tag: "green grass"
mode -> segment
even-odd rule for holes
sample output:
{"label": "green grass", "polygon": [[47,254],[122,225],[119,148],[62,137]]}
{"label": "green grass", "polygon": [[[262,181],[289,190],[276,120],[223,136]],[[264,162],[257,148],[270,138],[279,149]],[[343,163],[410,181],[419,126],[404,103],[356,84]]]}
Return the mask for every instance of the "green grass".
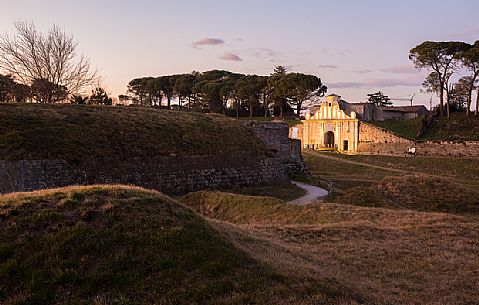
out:
{"label": "green grass", "polygon": [[[335,189],[344,190],[358,186],[368,186],[386,176],[391,175],[390,171],[377,169],[372,169],[366,166],[360,165],[349,164],[342,162],[339,160],[325,159],[309,154],[304,154],[303,157],[312,176],[311,180],[312,184],[323,186],[325,181],[332,181]],[[336,157],[342,157],[338,155],[333,155]],[[348,156],[344,156],[346,159]]]}
{"label": "green grass", "polygon": [[88,159],[125,161],[134,158],[153,158],[164,155],[226,155],[238,152],[245,152],[260,156],[267,155],[267,150],[259,139],[252,137],[252,133],[237,120],[216,114],[206,114],[131,107],[109,107],[77,105],[0,104],[0,159],[50,159],[83,160]]}
{"label": "green grass", "polygon": [[436,177],[422,174],[404,174],[406,175],[386,177],[377,183],[372,189],[373,192],[390,201],[396,206],[408,209],[412,209],[421,211],[444,212],[463,214],[479,214],[479,192],[476,192],[459,184]]}
{"label": "green grass", "polygon": [[[451,141],[479,141],[479,118],[472,115],[468,118],[466,118],[464,113],[453,113],[450,118],[439,116],[424,132],[417,140]],[[397,120],[375,121],[370,123],[410,139],[416,139],[417,132],[421,127],[421,123],[422,117],[406,120]]]}
{"label": "green grass", "polygon": [[[311,154],[305,154],[304,159],[310,169],[312,176],[312,181],[319,181],[323,186],[325,179],[334,182],[335,191],[327,200],[333,202],[372,207],[404,208],[422,211],[445,212],[473,214],[479,213],[479,160],[473,159],[435,158],[428,157],[362,156],[331,155],[337,159],[322,158]],[[359,162],[363,164],[349,164],[340,160]],[[384,169],[369,167],[365,164],[384,167]],[[392,169],[400,170],[404,172],[393,171]]]}
{"label": "green grass", "polygon": [[200,191],[187,194],[179,200],[189,206],[202,215],[211,218],[241,224],[279,224],[283,225],[298,224],[310,224],[322,222],[322,216],[319,212],[321,208],[319,205],[311,205],[306,207],[288,204],[281,200],[276,198],[241,195],[216,191]]}
{"label": "green grass", "polygon": [[420,140],[436,140],[459,141],[479,141],[479,117],[476,117],[472,114],[468,119],[464,113],[453,113],[450,118],[440,116],[436,119],[420,138]]}
{"label": "green grass", "polygon": [[306,191],[291,183],[280,183],[282,184],[268,185],[263,185],[246,187],[229,189],[223,190],[226,192],[245,195],[258,196],[266,196],[280,199],[284,201],[290,201],[306,195]]}
{"label": "green grass", "polygon": [[479,188],[479,159],[456,158],[415,156],[411,157],[385,156],[354,155],[356,156],[336,155],[338,158],[391,168],[402,170],[409,172],[416,172],[440,176],[446,178],[451,179],[458,183]]}
{"label": "green grass", "polygon": [[296,125],[301,124],[301,120],[287,119],[282,119],[271,117],[240,117],[237,119],[245,121],[249,120],[263,122],[270,122],[276,120],[280,120],[288,124],[289,127],[295,126]]}
{"label": "green grass", "polygon": [[416,139],[417,132],[421,128],[422,122],[422,117],[412,119],[404,120],[394,120],[376,121],[370,122],[374,125],[385,129],[393,132],[401,136],[411,139]]}

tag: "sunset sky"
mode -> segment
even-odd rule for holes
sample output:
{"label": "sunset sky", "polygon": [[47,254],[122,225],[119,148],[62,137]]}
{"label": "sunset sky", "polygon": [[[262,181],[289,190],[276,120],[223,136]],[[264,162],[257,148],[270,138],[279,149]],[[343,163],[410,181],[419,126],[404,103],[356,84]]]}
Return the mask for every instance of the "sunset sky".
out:
{"label": "sunset sky", "polygon": [[[318,75],[329,88],[328,93],[337,93],[350,102],[363,101],[368,93],[380,90],[391,97],[405,97],[414,93],[418,95],[415,102],[429,105],[429,95],[418,94],[426,72],[418,72],[408,59],[409,49],[426,40],[459,40],[471,43],[479,38],[479,0],[440,1],[434,0],[404,0],[400,1],[362,0],[309,1],[253,0],[232,1],[226,0],[155,1],[141,0],[130,1],[96,0],[68,1],[53,0],[15,0],[2,3],[0,14],[0,32],[13,34],[15,20],[31,21],[45,31],[55,22],[79,41],[79,50],[89,56],[103,78],[103,86],[114,96],[125,93],[127,84],[134,77],[155,76],[213,69],[222,69],[248,74],[269,75],[276,65],[285,65],[288,70]],[[399,105],[409,102],[394,102]]]}

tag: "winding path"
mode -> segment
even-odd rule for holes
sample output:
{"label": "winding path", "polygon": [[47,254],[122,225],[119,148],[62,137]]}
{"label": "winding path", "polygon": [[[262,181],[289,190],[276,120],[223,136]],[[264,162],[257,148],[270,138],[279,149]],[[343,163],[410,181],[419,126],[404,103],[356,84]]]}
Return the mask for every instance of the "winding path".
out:
{"label": "winding path", "polygon": [[311,185],[299,182],[293,181],[291,181],[292,183],[305,190],[307,193],[305,196],[301,197],[289,202],[291,204],[301,205],[305,205],[311,202],[322,198],[328,195],[327,191],[321,188]]}

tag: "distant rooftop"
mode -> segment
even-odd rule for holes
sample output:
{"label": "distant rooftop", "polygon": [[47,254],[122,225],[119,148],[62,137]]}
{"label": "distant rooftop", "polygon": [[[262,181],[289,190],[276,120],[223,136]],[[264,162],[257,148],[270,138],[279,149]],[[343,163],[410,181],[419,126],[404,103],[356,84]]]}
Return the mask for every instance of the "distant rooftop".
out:
{"label": "distant rooftop", "polygon": [[421,109],[426,107],[423,105],[416,105],[414,106],[395,106],[383,107],[379,107],[384,111],[388,111],[405,112],[417,112]]}

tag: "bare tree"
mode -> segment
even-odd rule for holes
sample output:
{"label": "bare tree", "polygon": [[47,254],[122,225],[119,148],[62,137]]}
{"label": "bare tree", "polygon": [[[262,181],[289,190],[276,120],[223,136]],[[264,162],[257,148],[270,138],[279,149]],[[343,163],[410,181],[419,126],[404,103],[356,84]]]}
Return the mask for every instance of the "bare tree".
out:
{"label": "bare tree", "polygon": [[[17,80],[25,85],[31,85],[35,82],[43,84],[42,92],[53,92],[59,88],[65,88],[69,94],[76,94],[82,91],[87,86],[96,84],[98,80],[97,72],[91,69],[89,58],[82,55],[78,55],[76,51],[77,43],[71,35],[68,35],[55,24],[46,34],[40,32],[33,23],[20,22],[15,22],[15,26],[17,33],[12,37],[6,35],[0,35],[0,70],[7,74],[14,76]],[[43,102],[53,102],[54,98],[48,98]],[[55,95],[46,94],[47,97]]]}

